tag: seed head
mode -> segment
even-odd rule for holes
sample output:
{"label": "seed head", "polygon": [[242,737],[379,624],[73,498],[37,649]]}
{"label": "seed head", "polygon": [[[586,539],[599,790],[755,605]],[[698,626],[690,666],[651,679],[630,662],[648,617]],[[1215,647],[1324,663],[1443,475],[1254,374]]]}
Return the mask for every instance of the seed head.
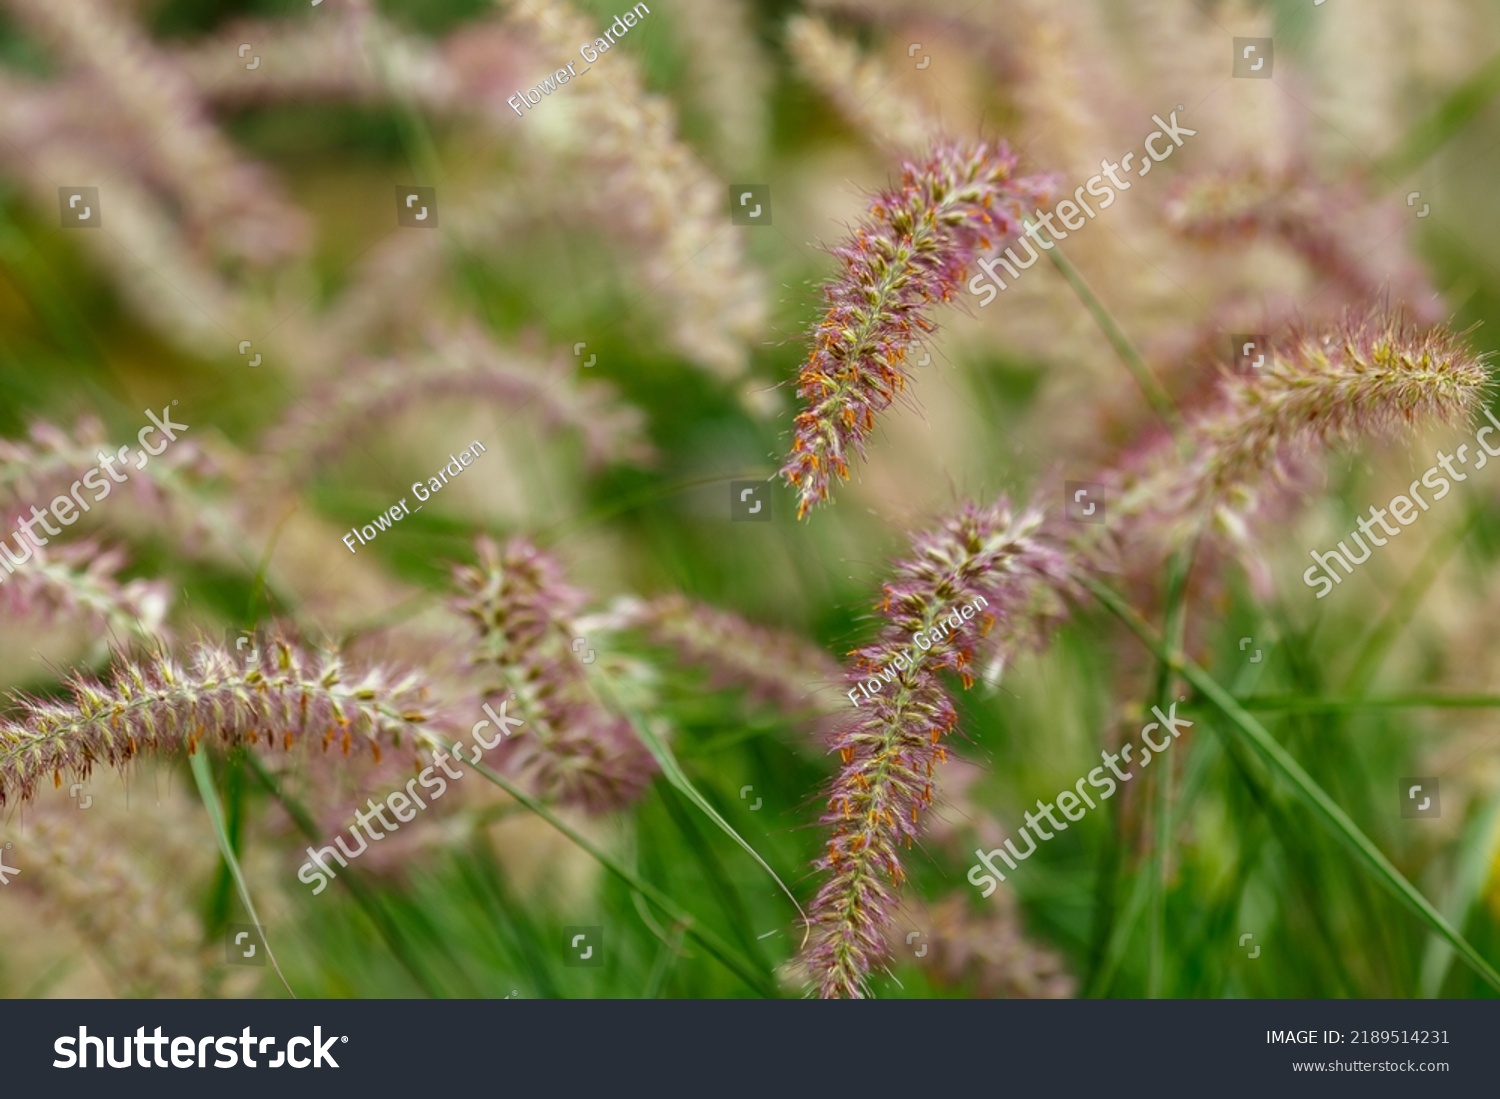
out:
{"label": "seed head", "polygon": [[[966,506],[937,529],[914,538],[912,558],[899,564],[877,609],[886,622],[876,643],[856,651],[850,685],[880,672],[893,673],[872,701],[863,702],[832,738],[844,766],[833,781],[823,821],[834,826],[826,854],[815,864],[829,875],[813,903],[814,930],[803,960],[820,997],[861,997],[867,992],[866,975],[886,952],[886,938],[897,891],[905,876],[898,850],[918,837],[921,810],[931,803],[934,768],[948,757],[941,740],[955,730],[957,714],[937,670],[954,670],[966,688],[973,683],[972,668],[982,651],[1003,652],[1061,611],[1056,594],[1067,586],[1062,556],[1035,536],[1043,518],[1036,510],[1015,514],[1004,499],[989,507]],[[961,607],[979,602],[978,614],[953,626],[940,625]],[[930,648],[913,641],[919,631]]]}
{"label": "seed head", "polygon": [[421,680],[414,675],[397,678],[377,668],[351,678],[337,654],[305,652],[281,636],[259,649],[253,662],[212,644],[199,645],[186,666],[159,650],[138,661],[118,652],[109,682],[75,674],[67,683],[67,699],[14,698],[19,713],[0,720],[0,806],[32,798],[39,782],[48,778],[60,786],[65,773],[85,780],[97,763],[122,767],[142,751],[193,750],[211,738],[227,746],[264,744],[281,748],[317,736],[324,751],[336,744],[346,755],[358,739],[378,754],[380,741],[414,746],[417,729],[432,718]]}
{"label": "seed head", "polygon": [[830,704],[831,690],[843,673],[838,663],[823,650],[798,637],[761,627],[736,615],[692,601],[676,592],[648,600],[625,600],[619,608],[622,624],[642,628],[651,641],[670,647],[683,665],[706,667],[714,687],[741,687],[753,698],[792,712],[826,708]]}
{"label": "seed head", "polygon": [[1445,328],[1417,328],[1398,313],[1376,311],[1348,318],[1330,333],[1299,332],[1280,342],[1264,367],[1248,375],[1227,377],[1214,404],[1190,422],[1185,460],[1164,447],[1147,461],[1156,468],[1125,491],[1118,513],[1171,541],[1206,515],[1238,540],[1246,539],[1245,519],[1268,491],[1289,481],[1296,468],[1314,454],[1366,438],[1387,436],[1424,422],[1464,423],[1480,404],[1489,378],[1484,356],[1471,350],[1462,337]]}
{"label": "seed head", "polygon": [[1047,201],[1051,180],[1040,176],[1013,177],[1017,159],[1003,146],[980,145],[967,149],[953,145],[938,146],[925,162],[905,162],[900,189],[879,195],[851,239],[832,250],[844,269],[825,289],[827,312],[813,331],[813,349],[799,375],[797,392],[806,407],[795,419],[793,448],[780,473],[799,490],[798,518],[829,497],[834,476],[847,481],[851,455],[863,455],[863,444],[879,415],[903,392],[910,375],[906,363],[909,351],[937,329],[928,314],[933,304],[951,301],[976,258],[994,251],[1020,229],[1024,208]]}
{"label": "seed head", "polygon": [[655,771],[656,764],[625,718],[608,711],[595,697],[571,641],[576,632],[572,623],[584,606],[585,595],[564,582],[560,561],[519,537],[501,550],[488,539],[480,539],[478,567],[461,567],[454,573],[462,594],[456,606],[478,625],[480,636],[475,662],[497,670],[527,716],[527,728],[501,748],[503,765],[527,776],[542,794],[596,813],[621,808],[640,797]]}

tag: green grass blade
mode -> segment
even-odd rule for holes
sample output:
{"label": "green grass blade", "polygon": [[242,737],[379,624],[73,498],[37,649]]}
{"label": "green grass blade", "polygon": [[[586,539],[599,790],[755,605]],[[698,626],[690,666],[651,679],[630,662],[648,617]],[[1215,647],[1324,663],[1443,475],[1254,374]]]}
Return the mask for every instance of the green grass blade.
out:
{"label": "green grass blade", "polygon": [[511,947],[520,958],[533,987],[541,998],[563,999],[563,993],[554,976],[549,958],[539,947],[543,937],[526,907],[510,890],[510,884],[486,848],[476,839],[471,857],[457,860],[458,870],[474,897],[488,913],[492,928],[505,934]]}
{"label": "green grass blade", "polygon": [[770,998],[778,998],[780,993],[776,985],[712,931],[702,926],[661,891],[645,881],[560,818],[544,805],[507,778],[482,763],[470,763],[475,770],[556,829],[597,861],[611,873],[644,896],[680,925],[717,959],[759,993]]}
{"label": "green grass blade", "polygon": [[[1445,908],[1448,916],[1455,926],[1462,927],[1473,906],[1483,893],[1500,844],[1500,798],[1494,798],[1469,825],[1459,843],[1461,855],[1453,877]],[[1439,997],[1454,955],[1452,947],[1435,935],[1430,937],[1423,956],[1420,984],[1421,994],[1429,999]]]}
{"label": "green grass blade", "polygon": [[1146,622],[1113,591],[1091,577],[1083,576],[1079,581],[1110,611],[1122,620],[1158,658],[1170,662],[1190,684],[1221,711],[1232,726],[1280,776],[1289,781],[1307,807],[1363,860],[1374,876],[1447,941],[1484,980],[1500,992],[1500,974],[1399,871],[1321,787],[1251,714],[1244,710],[1227,690],[1182,652],[1170,650]]}
{"label": "green grass blade", "polygon": [[641,995],[641,999],[654,999],[660,997],[662,989],[679,953],[684,931],[680,928],[675,931],[672,941],[662,943],[645,988]]}
{"label": "green grass blade", "polygon": [[663,791],[662,803],[669,817],[676,826],[715,897],[718,906],[728,921],[741,947],[752,957],[759,955],[761,944],[756,941],[750,918],[739,892],[734,886],[726,872],[722,860],[717,857],[709,840],[711,836],[703,832],[680,796],[670,791]]}
{"label": "green grass blade", "polygon": [[[1172,760],[1166,759],[1161,769],[1151,775],[1152,791],[1151,797],[1152,837],[1150,857],[1151,894],[1149,900],[1150,951],[1148,957],[1147,998],[1159,998],[1162,990],[1166,955],[1166,896],[1167,848],[1172,832],[1171,790]],[[1186,624],[1186,586],[1197,544],[1196,538],[1174,551],[1168,565],[1166,583],[1167,599],[1164,621],[1167,636],[1173,648],[1180,648],[1184,641]],[[1165,660],[1159,660],[1154,690],[1155,700],[1161,705],[1170,705],[1177,689],[1175,672]]]}
{"label": "green grass blade", "polygon": [[[243,768],[238,765],[238,759],[243,757],[245,753],[231,753],[226,760],[222,775],[222,803],[228,844],[236,852],[242,845],[242,834],[244,817]],[[236,888],[232,871],[228,863],[221,859],[209,895],[207,907],[208,924],[211,929],[224,929],[230,921]]]}
{"label": "green grass blade", "polygon": [[1151,880],[1149,874],[1136,874],[1122,915],[1113,925],[1102,961],[1092,980],[1087,994],[1091,999],[1107,995],[1125,958],[1137,924],[1148,905]]}
{"label": "green grass blade", "polygon": [[190,762],[193,775],[211,822],[223,858],[231,873],[243,904],[253,923],[262,929],[262,943],[272,966],[290,996],[295,999],[296,995],[283,974],[257,912],[228,833],[222,809],[214,786],[206,749],[205,750],[191,753]]}
{"label": "green grass blade", "polygon": [[1500,695],[1476,694],[1455,694],[1440,692],[1414,692],[1405,694],[1380,697],[1322,697],[1266,695],[1241,697],[1236,700],[1246,711],[1284,713],[1352,712],[1416,708],[1452,709],[1500,707]]}
{"label": "green grass blade", "polygon": [[801,916],[805,929],[810,931],[811,923],[793,894],[767,862],[713,807],[696,788],[682,771],[670,749],[638,715],[626,711],[637,734],[657,761],[669,783],[691,802],[744,850],[775,882]]}
{"label": "green grass blade", "polygon": [[[354,873],[339,874],[336,879],[346,888],[389,947],[393,956],[407,971],[427,996],[435,998],[442,996],[441,985],[416,958],[393,920],[366,885]],[[300,803],[285,793],[257,757],[246,753],[246,759],[250,770],[288,815],[306,839],[316,844],[320,837],[312,816]]]}

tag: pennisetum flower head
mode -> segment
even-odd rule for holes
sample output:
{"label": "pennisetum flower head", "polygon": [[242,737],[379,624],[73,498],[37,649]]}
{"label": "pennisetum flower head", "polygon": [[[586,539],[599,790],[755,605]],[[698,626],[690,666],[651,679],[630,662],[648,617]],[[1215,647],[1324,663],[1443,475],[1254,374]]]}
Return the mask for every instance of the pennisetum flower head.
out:
{"label": "pennisetum flower head", "polygon": [[[25,509],[77,489],[81,480],[117,452],[100,421],[92,415],[81,416],[69,431],[44,421],[32,422],[24,439],[0,439],[0,512],[6,512],[10,530],[15,530]],[[129,476],[126,491],[137,506],[121,516],[112,505],[107,511],[111,525],[132,519],[137,511],[147,512],[152,521],[165,521],[185,527],[178,536],[190,545],[200,529],[208,529],[220,520],[218,507],[196,488],[222,472],[221,466],[192,439],[182,438],[142,467],[138,461],[122,467]],[[104,499],[104,494],[90,483],[94,504]],[[117,478],[105,481],[106,489],[114,489]],[[16,552],[24,552],[26,547],[18,543]]]}
{"label": "pennisetum flower head", "polygon": [[616,459],[640,462],[651,458],[640,411],[617,401],[613,387],[603,382],[578,383],[561,362],[502,347],[473,323],[451,332],[434,330],[428,334],[428,350],[343,371],[340,380],[313,391],[299,405],[296,412],[270,434],[264,449],[285,456],[288,467],[301,471],[308,465],[323,466],[336,458],[373,425],[408,411],[414,404],[426,400],[461,398],[477,402],[490,401],[535,413],[549,432],[575,428],[582,438],[587,463],[596,468]]}
{"label": "pennisetum flower head", "polygon": [[713,687],[741,686],[754,699],[772,704],[789,713],[829,707],[829,693],[843,673],[838,663],[823,650],[794,635],[782,633],[756,625],[732,613],[691,601],[677,592],[647,600],[629,599],[619,601],[615,615],[622,626],[640,628],[652,642],[670,647],[684,665],[707,667]]}
{"label": "pennisetum flower head", "polygon": [[211,644],[200,645],[187,666],[158,650],[137,661],[120,653],[108,683],[77,674],[68,681],[68,697],[62,700],[16,697],[17,713],[0,719],[0,806],[34,797],[39,782],[49,778],[60,787],[65,773],[84,779],[97,763],[122,767],[142,751],[193,750],[201,743],[214,739],[227,746],[259,743],[286,748],[316,736],[325,752],[336,743],[346,755],[359,737],[378,759],[382,738],[395,747],[416,747],[418,729],[434,716],[425,702],[426,688],[415,674],[397,678],[377,668],[352,677],[335,653],[307,653],[280,636],[254,653],[254,661]]}
{"label": "pennisetum flower head", "polygon": [[196,915],[196,897],[217,862],[216,844],[202,833],[202,806],[196,802],[190,785],[154,789],[154,798],[132,800],[125,790],[95,788],[88,813],[79,813],[79,802],[57,798],[37,803],[27,815],[24,834],[29,870],[15,883],[37,899],[40,917],[61,928],[70,925],[118,996],[196,998],[225,993],[214,976],[224,957],[206,942]]}
{"label": "pennisetum flower head", "polygon": [[940,121],[913,98],[902,94],[892,72],[877,58],[863,54],[852,40],[840,37],[822,18],[799,14],[788,21],[784,41],[800,76],[831,101],[846,121],[858,132],[884,151],[899,154],[928,145],[931,134],[941,131]]}
{"label": "pennisetum flower head", "polygon": [[524,538],[514,539],[502,550],[486,537],[478,542],[479,565],[455,569],[455,578],[462,593],[456,607],[477,624],[480,636],[475,662],[496,669],[526,715],[527,728],[501,748],[503,765],[527,776],[544,795],[597,812],[621,808],[639,798],[657,768],[649,752],[635,734],[628,720],[605,709],[593,695],[583,664],[570,643],[576,632],[571,625],[584,606],[584,594],[564,582],[561,563]]}
{"label": "pennisetum flower head", "polygon": [[0,608],[18,615],[35,615],[48,620],[64,614],[80,616],[116,636],[153,636],[162,629],[172,596],[165,582],[137,579],[121,582],[119,575],[125,564],[124,554],[116,548],[102,549],[91,540],[52,547],[28,546],[30,560],[9,574],[10,564],[0,561]]}
{"label": "pennisetum flower head", "polygon": [[[557,167],[553,191],[566,194],[568,210],[589,209],[611,233],[620,234],[630,246],[628,256],[667,313],[668,337],[684,355],[726,381],[741,377],[747,366],[746,344],[758,337],[765,323],[766,293],[761,273],[747,260],[742,239],[724,229],[721,185],[676,131],[676,111],[670,100],[648,90],[641,70],[624,50],[612,54],[609,83],[581,82],[571,94],[572,118],[556,126],[528,127],[516,137],[529,145],[539,163]],[[507,19],[535,42],[542,53],[570,54],[597,33],[590,19],[564,0],[538,0],[508,6]],[[603,184],[577,188],[573,182],[584,178]]]}
{"label": "pennisetum flower head", "polygon": [[848,682],[870,681],[879,687],[868,700],[853,692],[857,708],[832,739],[844,766],[833,782],[823,821],[834,826],[827,852],[816,865],[829,874],[813,903],[813,930],[803,961],[819,996],[856,998],[866,993],[866,975],[886,952],[886,936],[897,889],[905,878],[899,850],[918,837],[921,810],[931,802],[933,768],[947,758],[941,739],[954,731],[958,716],[938,674],[942,668],[956,672],[966,687],[973,682],[971,669],[982,650],[1005,652],[1062,611],[1058,593],[1067,589],[1064,561],[1058,551],[1037,536],[1043,517],[1035,509],[1015,513],[1004,499],[989,507],[965,506],[934,531],[914,538],[912,557],[898,564],[878,609],[885,623],[876,643],[857,650]]}
{"label": "pennisetum flower head", "polygon": [[[1077,983],[1069,974],[1060,955],[1025,936],[1013,891],[1005,889],[984,904],[983,911],[974,911],[970,897],[956,892],[925,908],[920,919],[931,947],[922,964],[931,978],[944,985],[972,990],[969,994],[984,998],[1039,999],[1069,998],[1076,993]],[[901,941],[899,924],[893,926],[890,945],[895,950]]]}
{"label": "pennisetum flower head", "polygon": [[977,258],[991,252],[1020,229],[1024,208],[1047,202],[1051,179],[1039,176],[1014,177],[1016,159],[1003,144],[968,147],[940,144],[925,161],[904,163],[900,188],[880,195],[851,239],[832,250],[844,269],[825,289],[826,313],[813,332],[813,350],[799,374],[797,393],[806,405],[795,421],[792,452],[780,472],[799,492],[798,518],[829,497],[834,476],[847,481],[851,457],[860,455],[877,416],[904,390],[908,377],[907,352],[936,329],[928,314],[931,305],[951,300]]}
{"label": "pennisetum flower head", "polygon": [[1320,276],[1320,292],[1332,288],[1346,302],[1366,302],[1379,296],[1383,287],[1427,321],[1437,320],[1435,287],[1405,242],[1411,218],[1401,207],[1376,199],[1364,184],[1354,181],[1331,184],[1322,181],[1303,163],[1272,171],[1253,165],[1193,174],[1175,184],[1163,213],[1169,226],[1188,239],[1207,244],[1238,248],[1246,241],[1264,237],[1279,242]]}
{"label": "pennisetum flower head", "polygon": [[1269,492],[1289,480],[1299,463],[1324,449],[1391,434],[1421,422],[1461,423],[1479,406],[1489,379],[1485,356],[1472,350],[1462,337],[1443,327],[1419,328],[1397,313],[1379,310],[1351,316],[1327,333],[1297,332],[1279,343],[1263,367],[1245,375],[1227,377],[1215,402],[1188,424],[1185,459],[1166,447],[1145,461],[1147,472],[1124,491],[1118,513],[1140,531],[1171,542],[1206,518],[1237,541],[1248,541],[1245,518]]}

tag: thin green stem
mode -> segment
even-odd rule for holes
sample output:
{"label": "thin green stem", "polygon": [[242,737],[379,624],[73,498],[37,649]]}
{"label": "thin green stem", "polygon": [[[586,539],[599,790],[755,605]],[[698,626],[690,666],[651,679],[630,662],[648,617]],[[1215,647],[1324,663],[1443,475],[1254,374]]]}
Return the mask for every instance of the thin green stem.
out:
{"label": "thin green stem", "polygon": [[[412,955],[404,937],[362,881],[355,874],[341,874],[336,877],[350,892],[390,948],[392,955],[407,971],[429,997],[438,998],[442,996],[440,987]],[[320,834],[313,818],[303,805],[284,792],[256,755],[246,752],[245,757],[247,766],[287,814],[305,838],[314,843],[318,842]]]}
{"label": "thin green stem", "polygon": [[[1151,943],[1147,998],[1160,998],[1165,954],[1167,851],[1172,829],[1170,800],[1171,786],[1171,760],[1164,760],[1160,770],[1153,774],[1151,875],[1152,883],[1150,914]],[[1180,649],[1184,642],[1186,623],[1186,587],[1198,541],[1197,536],[1175,551],[1168,564],[1167,603],[1164,619],[1167,636],[1173,649]],[[1159,660],[1154,695],[1158,705],[1170,705],[1177,689],[1177,676],[1166,660]]]}
{"label": "thin green stem", "polygon": [[229,837],[221,804],[214,786],[207,750],[192,752],[190,758],[191,771],[211,822],[223,858],[232,876],[241,899],[251,920],[261,931],[261,945],[265,948],[267,957],[278,978],[293,999],[298,998],[283,973],[269,942],[269,938],[255,908],[251,894],[242,872],[238,858]]}
{"label": "thin green stem", "polygon": [[1345,685],[1346,690],[1354,694],[1362,693],[1369,685],[1386,653],[1419,607],[1422,599],[1454,552],[1474,528],[1486,510],[1483,506],[1473,506],[1464,522],[1436,540],[1427,550],[1376,627],[1370,633],[1361,647]]}
{"label": "thin green stem", "polygon": [[641,997],[643,999],[654,999],[660,997],[662,989],[679,953],[685,929],[679,927],[673,931],[672,941],[663,941]]}
{"label": "thin green stem", "polygon": [[1483,110],[1487,103],[1500,92],[1500,54],[1497,54],[1454,89],[1430,116],[1411,130],[1401,145],[1376,166],[1377,172],[1398,183],[1428,159],[1457,132]]}
{"label": "thin green stem", "polygon": [[700,925],[697,921],[657,888],[643,880],[613,857],[598,847],[541,803],[508,779],[481,763],[471,763],[475,770],[549,824],[601,864],[607,870],[653,903],[734,973],[762,995],[771,998],[780,996],[776,987],[716,934]]}
{"label": "thin green stem", "polygon": [[1183,428],[1181,416],[1170,396],[1153,374],[1144,359],[1102,302],[1056,244],[1046,253],[1052,263],[1073,289],[1101,329],[1115,351],[1140,386],[1146,399],[1175,436],[1180,436]]}
{"label": "thin green stem", "polygon": [[1229,728],[1239,733],[1279,775],[1288,781],[1307,807],[1368,866],[1376,878],[1454,947],[1462,958],[1490,985],[1500,991],[1500,974],[1447,920],[1420,891],[1415,888],[1272,735],[1211,676],[1179,649],[1170,648],[1141,616],[1108,587],[1088,575],[1078,577],[1080,584],[1132,630],[1154,655],[1182,673],[1182,677],[1226,716]]}
{"label": "thin green stem", "polygon": [[1488,708],[1500,707],[1500,695],[1474,694],[1452,694],[1440,692],[1413,692],[1404,694],[1378,697],[1352,696],[1338,697],[1313,697],[1269,695],[1241,697],[1236,700],[1246,711],[1280,713],[1358,712],[1367,710],[1414,709],[1426,708],[1447,709]]}

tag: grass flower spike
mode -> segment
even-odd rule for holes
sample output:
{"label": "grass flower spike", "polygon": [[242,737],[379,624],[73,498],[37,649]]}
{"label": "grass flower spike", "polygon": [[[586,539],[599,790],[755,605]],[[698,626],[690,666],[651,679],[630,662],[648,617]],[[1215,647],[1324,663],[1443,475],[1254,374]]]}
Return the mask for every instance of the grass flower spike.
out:
{"label": "grass flower spike", "polygon": [[848,242],[831,251],[843,262],[844,272],[824,289],[828,310],[814,332],[814,349],[799,375],[798,394],[807,405],[796,418],[792,452],[780,472],[799,492],[798,518],[829,498],[834,476],[847,481],[851,454],[860,455],[877,416],[906,388],[908,351],[936,329],[927,312],[934,303],[951,301],[975,260],[992,252],[1019,230],[1023,211],[1047,202],[1051,180],[1037,176],[1014,177],[1016,158],[1002,145],[939,146],[924,163],[906,162],[900,189],[878,196],[867,219]]}
{"label": "grass flower spike", "polygon": [[683,665],[708,668],[713,688],[741,687],[754,699],[772,704],[787,712],[826,709],[836,704],[834,690],[843,669],[826,652],[794,635],[759,626],[735,615],[673,593],[648,600],[621,600],[620,609],[622,622],[642,628],[653,642],[670,647]]}
{"label": "grass flower spike", "polygon": [[309,463],[320,468],[345,454],[371,427],[403,415],[422,402],[444,400],[491,402],[535,414],[549,433],[572,428],[581,438],[586,463],[594,469],[614,460],[645,462],[652,458],[640,411],[618,402],[613,386],[599,381],[577,382],[568,363],[504,347],[491,339],[476,325],[469,324],[454,332],[431,330],[425,350],[371,363],[358,364],[308,394],[296,412],[270,434],[265,449],[283,456],[289,466],[301,470]]}
{"label": "grass flower spike", "polygon": [[[939,677],[939,668],[956,672],[967,688],[980,649],[1003,653],[1060,610],[1057,594],[1066,584],[1062,555],[1036,537],[1042,518],[1038,511],[1015,514],[1004,499],[989,507],[966,506],[934,532],[916,537],[912,559],[899,564],[878,608],[886,623],[876,643],[856,651],[850,684],[874,675],[890,675],[889,684],[862,705],[833,738],[844,767],[833,783],[823,821],[835,827],[827,852],[817,865],[830,874],[813,903],[814,930],[804,960],[820,996],[859,997],[866,993],[866,975],[883,955],[897,888],[905,878],[899,850],[916,839],[921,810],[931,802],[933,768],[947,758],[941,739],[954,731],[958,715]],[[962,607],[977,604],[976,613],[956,627],[944,624]]]}
{"label": "grass flower spike", "polygon": [[1342,328],[1325,335],[1299,334],[1286,352],[1274,355],[1269,369],[1258,378],[1231,384],[1223,408],[1197,425],[1195,432],[1204,443],[1206,485],[1217,491],[1275,471],[1278,446],[1300,438],[1325,444],[1347,444],[1361,437],[1385,435],[1423,419],[1459,423],[1473,414],[1489,377],[1482,358],[1468,348],[1462,338],[1443,328],[1419,330],[1399,317],[1376,314],[1346,322]]}
{"label": "grass flower spike", "polygon": [[853,41],[837,35],[825,20],[801,14],[788,20],[785,43],[799,74],[831,101],[844,119],[874,145],[886,151],[898,154],[927,145],[930,135],[941,130],[935,118],[915,100],[899,91],[891,71],[876,58],[864,55]]}
{"label": "grass flower spike", "polygon": [[1352,317],[1328,334],[1300,333],[1282,342],[1265,366],[1248,375],[1228,378],[1216,403],[1190,423],[1190,457],[1186,462],[1163,457],[1161,466],[1127,493],[1120,512],[1174,538],[1208,512],[1220,529],[1245,542],[1244,516],[1253,511],[1267,488],[1287,481],[1299,460],[1313,450],[1352,443],[1361,438],[1388,435],[1419,422],[1462,423],[1478,408],[1489,378],[1484,356],[1471,350],[1463,339],[1444,328],[1420,329],[1398,315],[1377,312]]}
{"label": "grass flower spike", "polygon": [[124,554],[116,548],[102,549],[92,541],[62,545],[49,552],[38,545],[31,548],[31,561],[9,575],[0,568],[0,609],[15,615],[37,615],[47,621],[64,614],[78,616],[119,637],[134,634],[149,636],[162,630],[172,595],[166,583],[141,579],[123,581],[118,577],[125,564]]}
{"label": "grass flower spike", "polygon": [[85,780],[98,762],[120,767],[143,751],[195,750],[200,742],[215,738],[227,746],[266,740],[266,746],[288,748],[299,740],[316,735],[325,751],[335,743],[348,755],[356,736],[366,739],[378,759],[381,738],[396,747],[415,744],[417,730],[434,716],[422,702],[426,691],[415,674],[396,679],[375,668],[352,681],[335,654],[308,655],[279,638],[261,647],[253,662],[211,645],[200,646],[188,667],[159,652],[137,661],[121,656],[108,684],[78,674],[67,683],[70,697],[61,701],[18,698],[19,714],[0,721],[0,806],[33,798],[39,782],[49,778],[60,787],[65,773]]}
{"label": "grass flower spike", "polygon": [[1362,304],[1387,296],[1403,303],[1418,319],[1429,323],[1440,319],[1444,311],[1424,266],[1404,244],[1413,221],[1407,209],[1379,198],[1364,181],[1324,182],[1303,163],[1271,172],[1252,164],[1197,173],[1176,184],[1163,212],[1168,225],[1187,239],[1226,249],[1243,249],[1250,241],[1274,240],[1299,257],[1319,278],[1315,297]]}
{"label": "grass flower spike", "polygon": [[[1077,994],[1077,981],[1068,974],[1064,960],[1055,952],[1029,939],[1024,932],[1014,893],[1004,889],[977,911],[969,897],[957,892],[944,897],[921,914],[932,948],[922,963],[931,978],[945,985],[972,988],[971,994],[983,998],[1030,999],[1068,998]],[[891,938],[892,948],[899,949],[901,928],[897,925]]]}
{"label": "grass flower spike", "polygon": [[639,798],[656,770],[654,762],[626,719],[607,710],[593,697],[583,665],[569,644],[577,632],[571,624],[584,606],[584,594],[564,583],[560,563],[525,539],[513,539],[502,551],[487,539],[479,540],[479,567],[458,569],[455,576],[463,593],[457,607],[477,624],[481,636],[476,663],[494,666],[517,698],[519,712],[526,714],[527,729],[501,749],[505,766],[527,776],[542,794],[596,813],[621,808]]}

